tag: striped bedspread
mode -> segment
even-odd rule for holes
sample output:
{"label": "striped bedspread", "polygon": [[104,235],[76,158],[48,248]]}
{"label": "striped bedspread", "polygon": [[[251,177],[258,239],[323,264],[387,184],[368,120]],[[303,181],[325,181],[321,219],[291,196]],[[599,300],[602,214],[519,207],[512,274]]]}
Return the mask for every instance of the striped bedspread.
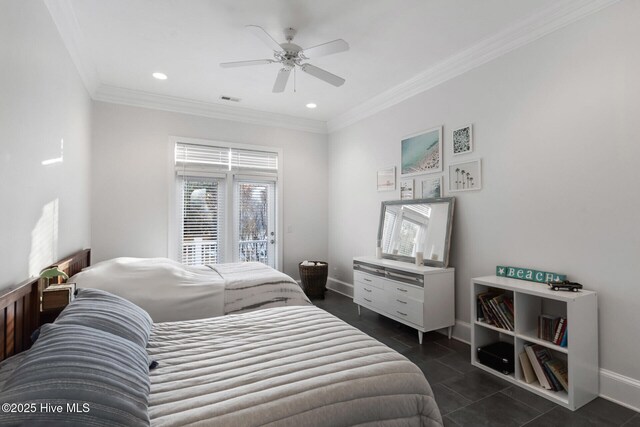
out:
{"label": "striped bedspread", "polygon": [[218,273],[224,282],[224,314],[234,314],[259,309],[294,305],[301,306],[312,305],[297,282],[287,275],[259,262],[247,262],[245,263],[233,263],[209,265],[210,269]]}
{"label": "striped bedspread", "polygon": [[155,324],[148,347],[149,355],[160,364],[151,372],[150,419],[153,426],[213,425],[220,426],[353,426],[442,426],[441,418],[430,387],[419,368],[399,354],[321,309],[300,306],[274,308],[247,313],[202,320]]}

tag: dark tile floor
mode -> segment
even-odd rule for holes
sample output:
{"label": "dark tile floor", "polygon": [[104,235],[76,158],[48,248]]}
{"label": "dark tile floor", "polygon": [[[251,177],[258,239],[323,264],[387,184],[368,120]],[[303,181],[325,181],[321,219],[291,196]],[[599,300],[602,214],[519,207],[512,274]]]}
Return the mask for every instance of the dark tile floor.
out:
{"label": "dark tile floor", "polygon": [[606,400],[598,398],[575,412],[570,411],[472,366],[470,362],[470,349],[468,345],[434,332],[425,334],[422,346],[418,344],[417,332],[413,329],[363,308],[360,317],[357,312],[357,307],[350,298],[328,290],[324,300],[314,300],[315,304],[404,355],[420,367],[433,390],[446,426],[523,426],[534,427],[611,426],[640,427],[640,414]]}

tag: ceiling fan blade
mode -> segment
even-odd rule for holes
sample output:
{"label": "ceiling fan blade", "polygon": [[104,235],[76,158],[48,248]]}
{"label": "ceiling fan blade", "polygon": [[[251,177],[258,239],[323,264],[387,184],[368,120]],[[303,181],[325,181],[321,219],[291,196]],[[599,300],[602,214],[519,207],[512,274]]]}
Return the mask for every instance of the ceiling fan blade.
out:
{"label": "ceiling fan blade", "polygon": [[264,59],[260,60],[256,60],[240,61],[232,62],[220,63],[220,67],[225,68],[241,67],[246,66],[250,66],[268,64],[276,62],[276,61],[269,59]]}
{"label": "ceiling fan blade", "polygon": [[284,51],[283,50],[279,43],[276,42],[262,27],[254,25],[247,25],[245,28],[261,40],[271,49],[276,52]]}
{"label": "ceiling fan blade", "polygon": [[337,53],[349,50],[349,44],[345,40],[341,39],[336,40],[332,41],[305,49],[302,51],[302,55],[306,58],[314,58],[318,57]]}
{"label": "ceiling fan blade", "polygon": [[337,87],[341,86],[345,83],[345,79],[342,78],[322,69],[317,67],[310,64],[301,64],[301,70],[317,78]]}
{"label": "ceiling fan blade", "polygon": [[291,68],[287,68],[285,67],[280,70],[275,81],[272,92],[276,93],[280,93],[284,91],[286,87],[290,73],[291,73]]}

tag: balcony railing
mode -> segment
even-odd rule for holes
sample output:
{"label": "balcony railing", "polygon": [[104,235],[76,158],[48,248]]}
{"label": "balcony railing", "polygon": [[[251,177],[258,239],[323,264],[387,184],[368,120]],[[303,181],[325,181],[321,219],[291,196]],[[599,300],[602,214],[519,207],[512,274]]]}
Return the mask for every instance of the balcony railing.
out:
{"label": "balcony railing", "polygon": [[[214,240],[204,240],[201,238],[195,238],[191,241],[183,242],[182,249],[182,263],[189,265],[203,265],[214,264],[223,262],[222,253],[219,251],[218,242]],[[269,265],[269,255],[268,251],[269,241],[266,239],[262,240],[248,240],[240,241],[238,245],[238,262],[244,262],[255,261],[264,263]]]}
{"label": "balcony railing", "polygon": [[240,241],[238,249],[239,259],[240,262],[256,261],[264,263],[268,265],[269,264],[268,253],[268,247],[269,243],[266,239],[264,240],[250,240]]}

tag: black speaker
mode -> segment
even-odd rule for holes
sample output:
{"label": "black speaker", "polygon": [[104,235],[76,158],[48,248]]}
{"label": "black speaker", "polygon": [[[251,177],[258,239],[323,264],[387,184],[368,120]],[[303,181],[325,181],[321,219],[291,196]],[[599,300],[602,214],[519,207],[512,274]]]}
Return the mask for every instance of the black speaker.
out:
{"label": "black speaker", "polygon": [[482,347],[477,348],[477,357],[479,362],[489,367],[506,375],[510,374],[514,372],[514,348],[513,344],[505,342],[498,342]]}

